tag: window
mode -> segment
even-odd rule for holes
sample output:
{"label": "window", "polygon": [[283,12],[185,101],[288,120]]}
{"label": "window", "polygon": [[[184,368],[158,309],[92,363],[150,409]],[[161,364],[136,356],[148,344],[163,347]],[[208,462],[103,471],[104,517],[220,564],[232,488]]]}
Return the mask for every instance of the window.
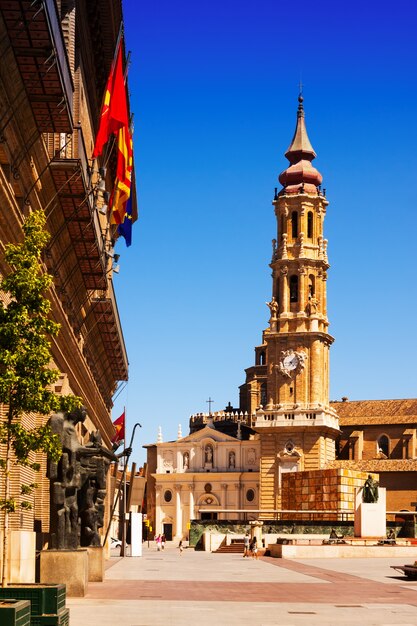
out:
{"label": "window", "polygon": [[292,239],[296,239],[298,236],[298,213],[294,210],[291,215]]}
{"label": "window", "polygon": [[259,364],[261,365],[265,365],[266,363],[266,356],[264,351],[263,350],[260,354],[259,359]]}
{"label": "window", "polygon": [[248,489],[246,493],[246,498],[248,502],[253,502],[253,501],[255,497],[255,493],[253,489]]}
{"label": "window", "polygon": [[267,385],[266,383],[262,383],[260,387],[260,403],[262,406],[266,406],[267,404]]}
{"label": "window", "polygon": [[172,499],[172,492],[170,490],[166,490],[164,493],[164,498],[165,502],[170,503]]}
{"label": "window", "polygon": [[290,303],[294,303],[298,302],[298,276],[293,274],[290,278]]}
{"label": "window", "polygon": [[312,274],[309,275],[308,294],[309,298],[311,298],[315,296],[315,276]]}
{"label": "window", "polygon": [[313,238],[313,214],[312,212],[308,212],[307,217],[307,237],[311,239]]}
{"label": "window", "polygon": [[383,435],[378,438],[377,445],[377,452],[382,452],[388,459],[389,457],[389,440],[388,436],[384,435]]}

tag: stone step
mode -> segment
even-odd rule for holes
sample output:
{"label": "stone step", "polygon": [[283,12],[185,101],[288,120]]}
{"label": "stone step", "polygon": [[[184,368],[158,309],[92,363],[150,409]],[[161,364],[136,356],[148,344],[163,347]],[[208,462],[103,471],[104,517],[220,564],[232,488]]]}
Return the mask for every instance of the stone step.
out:
{"label": "stone step", "polygon": [[242,543],[236,542],[229,545],[222,546],[218,548],[215,552],[216,553],[242,553],[243,555],[244,545],[242,541]]}

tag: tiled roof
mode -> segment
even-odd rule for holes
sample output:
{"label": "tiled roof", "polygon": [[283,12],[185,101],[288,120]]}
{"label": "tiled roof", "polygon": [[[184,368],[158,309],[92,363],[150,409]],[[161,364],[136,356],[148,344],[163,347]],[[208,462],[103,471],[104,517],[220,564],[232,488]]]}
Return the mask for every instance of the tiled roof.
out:
{"label": "tiled roof", "polygon": [[373,424],[390,424],[417,423],[417,399],[404,399],[400,400],[372,400],[350,401],[343,401],[331,402],[330,406],[335,409],[339,417],[341,427],[350,425]]}
{"label": "tiled roof", "polygon": [[339,468],[364,472],[373,472],[377,473],[382,472],[394,472],[417,471],[417,459],[372,459],[370,460],[336,460],[329,463],[326,467],[335,469]]}

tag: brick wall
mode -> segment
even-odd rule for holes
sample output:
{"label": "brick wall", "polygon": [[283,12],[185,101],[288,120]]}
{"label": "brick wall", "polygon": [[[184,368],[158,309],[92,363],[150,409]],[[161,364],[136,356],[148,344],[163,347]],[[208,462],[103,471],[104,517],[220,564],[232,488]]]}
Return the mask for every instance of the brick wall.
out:
{"label": "brick wall", "polygon": [[[327,511],[327,514],[298,514],[296,519],[305,520],[312,519],[321,520],[325,519],[336,520],[346,517],[346,512],[354,513],[354,500],[355,488],[362,487],[369,473],[343,469],[324,469],[320,470],[288,473],[282,475],[282,490],[281,494],[282,504],[282,509],[299,511],[306,510]],[[283,514],[283,518],[294,519],[294,514]],[[372,475],[375,479],[379,480],[377,473]],[[345,511],[345,516],[340,512]]]}

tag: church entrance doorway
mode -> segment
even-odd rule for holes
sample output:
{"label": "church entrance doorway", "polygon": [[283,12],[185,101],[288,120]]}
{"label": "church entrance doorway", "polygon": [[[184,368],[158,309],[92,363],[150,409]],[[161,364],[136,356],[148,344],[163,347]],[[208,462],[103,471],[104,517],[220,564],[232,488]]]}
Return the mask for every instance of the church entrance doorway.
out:
{"label": "church entrance doorway", "polygon": [[172,541],[172,524],[170,523],[164,523],[163,526],[163,534],[165,535],[166,541]]}

